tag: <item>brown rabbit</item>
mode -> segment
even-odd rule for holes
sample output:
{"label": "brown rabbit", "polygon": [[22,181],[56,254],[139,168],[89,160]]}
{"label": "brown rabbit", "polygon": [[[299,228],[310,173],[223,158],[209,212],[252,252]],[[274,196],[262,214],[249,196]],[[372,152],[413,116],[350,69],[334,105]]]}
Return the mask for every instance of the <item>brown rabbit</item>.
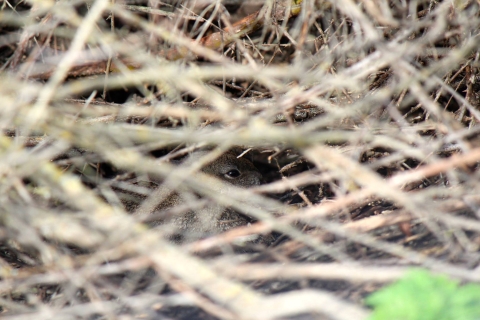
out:
{"label": "brown rabbit", "polygon": [[[246,225],[251,219],[233,210],[216,203],[210,202],[200,207],[186,212],[178,209],[187,204],[194,204],[202,199],[191,192],[180,189],[169,194],[164,201],[157,206],[153,213],[163,215],[164,218],[150,222],[150,226],[169,225],[173,227],[170,229],[172,236],[172,240],[179,242],[196,240],[205,236],[219,233],[241,225]],[[238,158],[233,151],[229,151],[216,159],[202,168],[202,172],[216,177],[227,184],[218,192],[228,194],[228,185],[246,188],[260,184],[262,177],[251,162],[244,158]],[[189,155],[182,163],[187,165],[193,163],[205,155],[208,151],[196,151]]]}

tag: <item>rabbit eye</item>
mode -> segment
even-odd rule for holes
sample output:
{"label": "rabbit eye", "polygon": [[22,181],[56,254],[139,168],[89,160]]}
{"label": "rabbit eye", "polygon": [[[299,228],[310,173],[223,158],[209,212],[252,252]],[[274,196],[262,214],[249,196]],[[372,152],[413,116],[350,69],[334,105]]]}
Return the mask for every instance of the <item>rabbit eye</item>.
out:
{"label": "rabbit eye", "polygon": [[241,175],[240,171],[236,169],[233,169],[229,171],[224,175],[227,177],[233,179],[231,178],[236,178],[240,176]]}

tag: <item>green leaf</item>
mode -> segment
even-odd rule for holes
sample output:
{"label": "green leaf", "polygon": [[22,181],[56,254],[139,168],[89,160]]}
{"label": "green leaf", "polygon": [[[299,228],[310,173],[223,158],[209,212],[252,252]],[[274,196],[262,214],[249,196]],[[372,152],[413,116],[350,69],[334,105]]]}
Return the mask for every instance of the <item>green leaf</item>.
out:
{"label": "green leaf", "polygon": [[374,311],[370,319],[373,320],[473,320],[480,319],[480,286],[475,284],[471,284],[461,287],[459,287],[457,282],[449,279],[443,275],[433,275],[424,270],[412,270],[402,279],[370,295],[366,300],[367,305],[374,307]]}

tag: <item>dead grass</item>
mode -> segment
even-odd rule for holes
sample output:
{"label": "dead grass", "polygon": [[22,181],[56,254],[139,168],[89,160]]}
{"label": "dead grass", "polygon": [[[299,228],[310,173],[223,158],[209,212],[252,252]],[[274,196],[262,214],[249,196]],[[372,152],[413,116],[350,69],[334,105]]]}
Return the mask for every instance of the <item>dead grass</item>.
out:
{"label": "dead grass", "polygon": [[[409,266],[419,266],[468,282],[479,282],[480,211],[479,68],[479,1],[312,1],[232,1],[77,1],[3,1],[0,13],[0,128],[0,213],[0,304],[3,319],[111,319],[115,318],[232,319],[265,319],[303,315],[309,319],[363,319],[370,313],[362,303],[363,296],[402,276]],[[167,240],[168,228],[149,229],[141,222],[149,217],[131,214],[126,202],[146,200],[154,207],[161,201],[146,182],[154,176],[172,188],[186,186],[194,193],[250,216],[257,222],[191,243],[177,246]],[[219,194],[217,187],[193,175],[204,164],[237,145],[243,148],[267,181],[262,186]],[[215,149],[191,167],[175,166],[169,161],[205,145]],[[272,233],[277,240],[272,244],[238,243],[240,237]]]}

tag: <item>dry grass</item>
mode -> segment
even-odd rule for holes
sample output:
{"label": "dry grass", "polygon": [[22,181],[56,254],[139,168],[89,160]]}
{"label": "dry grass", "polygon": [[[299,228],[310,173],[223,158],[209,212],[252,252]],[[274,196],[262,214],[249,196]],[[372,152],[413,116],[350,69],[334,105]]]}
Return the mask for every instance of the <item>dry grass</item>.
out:
{"label": "dry grass", "polygon": [[[0,138],[0,265],[0,303],[3,319],[121,319],[169,317],[175,319],[268,319],[303,314],[309,319],[362,319],[369,315],[361,300],[368,293],[402,276],[408,266],[420,266],[468,282],[479,282],[480,213],[479,64],[480,3],[476,1],[388,1],[384,0],[294,1],[250,1],[239,8],[240,1],[83,1],[3,1],[0,13],[0,124],[3,134]],[[258,222],[192,243],[177,245],[167,241],[168,228],[149,229],[141,222],[148,217],[130,214],[125,199],[159,202],[149,186],[138,183],[158,176],[171,187],[187,186],[191,191],[248,215]],[[246,154],[263,174],[267,184],[219,195],[214,184],[207,184],[191,173],[236,145],[251,150]],[[175,166],[168,161],[198,147],[216,147],[192,167]],[[239,237],[272,233],[278,238],[275,244],[238,243]]]}

